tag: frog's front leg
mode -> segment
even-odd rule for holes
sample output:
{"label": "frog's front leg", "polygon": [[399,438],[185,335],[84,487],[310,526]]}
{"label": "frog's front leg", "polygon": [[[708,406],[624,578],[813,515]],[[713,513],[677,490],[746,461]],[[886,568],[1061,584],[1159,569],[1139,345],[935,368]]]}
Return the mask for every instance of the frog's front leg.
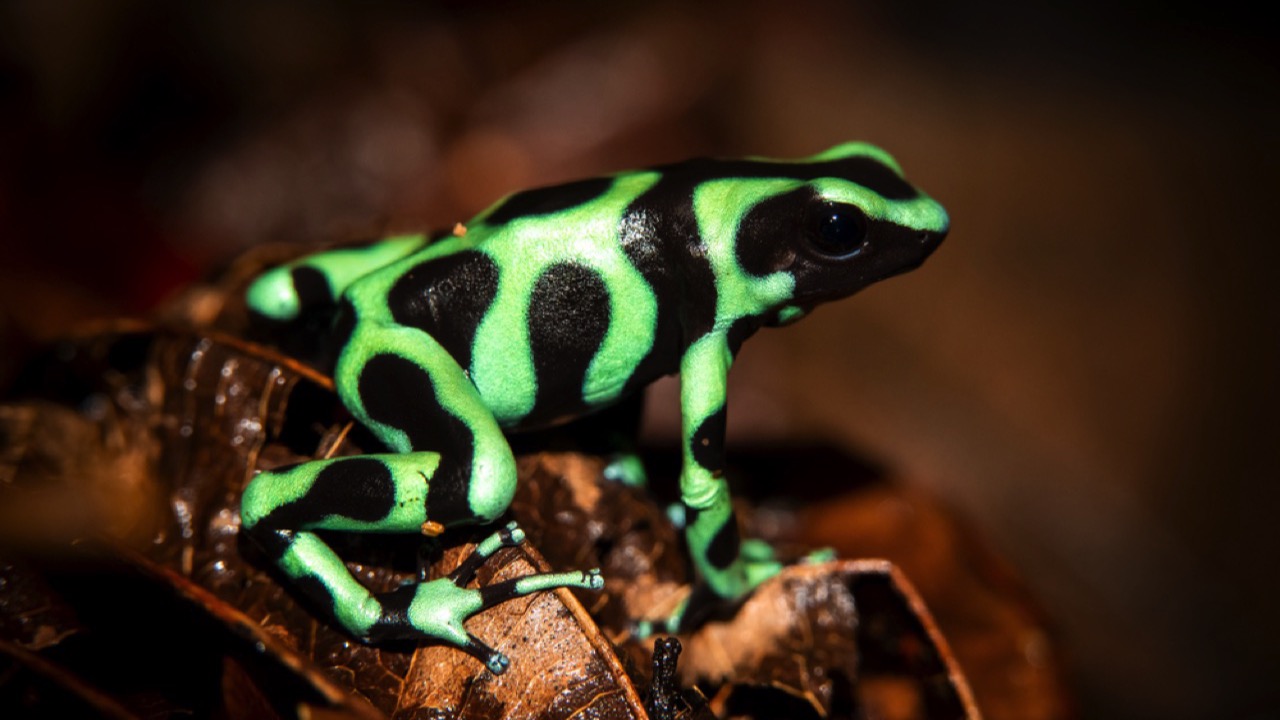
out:
{"label": "frog's front leg", "polygon": [[350,575],[342,561],[312,530],[437,534],[454,524],[491,522],[506,511],[516,486],[514,461],[498,426],[458,364],[427,334],[407,328],[358,325],[336,368],[339,391],[351,411],[397,453],[321,460],[261,473],[247,486],[241,504],[242,528],[304,592],[329,609],[349,632],[364,640],[431,638],[457,646],[483,661],[496,674],[506,669],[507,659],[468,633],[461,625],[467,618],[506,600],[558,587],[600,588],[603,584],[597,571],[534,575],[475,589],[465,587],[481,564],[501,546],[518,544],[524,535],[513,525],[489,538],[451,576],[406,586],[388,593],[373,594]]}
{"label": "frog's front leg", "polygon": [[757,553],[745,554],[727,483],[723,475],[727,388],[727,376],[733,358],[726,335],[712,333],[702,337],[687,350],[681,361],[682,461],[680,487],[685,516],[685,531],[694,564],[702,581],[718,597],[731,600],[739,599],[760,583],[778,572],[782,566],[770,557]]}

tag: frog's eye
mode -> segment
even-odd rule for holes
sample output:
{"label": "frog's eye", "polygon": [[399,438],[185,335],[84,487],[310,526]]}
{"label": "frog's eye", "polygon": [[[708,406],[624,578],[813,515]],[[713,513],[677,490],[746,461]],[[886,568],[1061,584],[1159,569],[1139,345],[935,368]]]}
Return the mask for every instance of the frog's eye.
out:
{"label": "frog's eye", "polygon": [[814,212],[810,237],[810,242],[819,253],[826,256],[840,258],[848,257],[859,253],[866,248],[867,222],[865,216],[854,207],[846,205],[823,205]]}

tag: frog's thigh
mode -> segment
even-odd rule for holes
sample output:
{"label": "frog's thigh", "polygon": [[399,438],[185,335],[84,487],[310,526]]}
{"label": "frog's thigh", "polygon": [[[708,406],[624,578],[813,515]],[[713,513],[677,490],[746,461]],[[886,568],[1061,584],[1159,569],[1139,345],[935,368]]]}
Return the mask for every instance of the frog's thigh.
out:
{"label": "frog's thigh", "polygon": [[516,486],[515,461],[509,446],[491,411],[486,407],[473,383],[451,355],[430,335],[413,327],[359,324],[338,362],[336,377],[340,397],[354,415],[388,446],[401,452],[436,451],[442,457],[428,489],[427,506],[430,520],[446,526],[462,523],[489,523],[503,514],[511,502]]}
{"label": "frog's thigh", "polygon": [[426,504],[430,480],[440,460],[436,453],[420,452],[401,455],[375,455],[319,460],[261,473],[246,488],[241,501],[242,524],[249,530],[306,530],[321,529],[382,532],[417,532],[426,520]]}

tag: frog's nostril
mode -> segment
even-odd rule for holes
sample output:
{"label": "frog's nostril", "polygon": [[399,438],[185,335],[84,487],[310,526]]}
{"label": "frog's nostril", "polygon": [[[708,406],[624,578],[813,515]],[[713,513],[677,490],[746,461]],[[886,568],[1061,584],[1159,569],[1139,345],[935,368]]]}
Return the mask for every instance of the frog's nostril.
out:
{"label": "frog's nostril", "polygon": [[946,231],[940,232],[923,231],[918,234],[918,239],[921,245],[936,246],[940,244],[946,236]]}

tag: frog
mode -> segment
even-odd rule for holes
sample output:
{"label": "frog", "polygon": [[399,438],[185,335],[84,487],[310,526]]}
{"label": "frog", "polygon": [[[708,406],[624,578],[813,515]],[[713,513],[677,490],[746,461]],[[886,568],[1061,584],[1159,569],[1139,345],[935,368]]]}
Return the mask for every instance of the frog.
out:
{"label": "frog", "polygon": [[[500,675],[511,660],[467,631],[463,622],[501,602],[559,588],[602,589],[600,570],[541,573],[471,588],[478,569],[501,548],[520,544],[525,534],[512,522],[488,536],[448,576],[413,582],[376,594],[358,582],[316,531],[437,535],[456,527],[500,524],[518,483],[509,434],[555,426],[618,405],[666,375],[680,377],[681,455],[678,510],[696,585],[702,594],[726,603],[738,602],[784,566],[765,545],[742,537],[724,472],[728,373],[744,341],[761,328],[791,324],[818,306],[919,266],[940,244],[950,228],[945,208],[908,182],[894,157],[870,143],[846,142],[803,159],[702,158],[515,192],[445,233],[397,235],[364,245],[319,251],[265,271],[248,288],[245,301],[258,323],[318,328],[321,368],[331,373],[342,405],[390,452],[322,459],[261,471],[246,484],[240,507],[241,530],[301,593],[325,609],[344,631],[364,642],[427,640],[455,646]],[[683,603],[657,625],[677,630],[690,615]]]}

